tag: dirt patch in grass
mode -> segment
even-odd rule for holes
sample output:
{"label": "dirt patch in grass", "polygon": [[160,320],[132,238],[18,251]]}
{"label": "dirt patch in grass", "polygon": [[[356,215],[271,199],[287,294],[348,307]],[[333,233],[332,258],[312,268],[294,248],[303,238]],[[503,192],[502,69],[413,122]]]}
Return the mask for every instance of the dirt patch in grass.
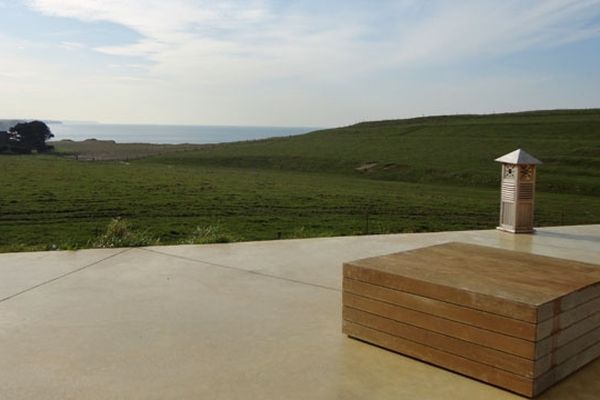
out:
{"label": "dirt patch in grass", "polygon": [[374,162],[371,162],[363,164],[356,168],[356,171],[363,172],[368,172],[374,170],[378,165],[378,163]]}

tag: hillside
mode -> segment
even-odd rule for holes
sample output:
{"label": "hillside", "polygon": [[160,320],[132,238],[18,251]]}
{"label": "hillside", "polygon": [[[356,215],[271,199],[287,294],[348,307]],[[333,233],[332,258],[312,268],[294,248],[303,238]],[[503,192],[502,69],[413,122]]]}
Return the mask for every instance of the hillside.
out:
{"label": "hillside", "polygon": [[[284,138],[194,147],[144,148],[98,141],[62,143],[63,149],[82,156],[77,160],[69,155],[0,156],[0,169],[7,172],[0,177],[0,251],[90,247],[104,245],[107,227],[113,218],[120,217],[129,222],[129,230],[137,233],[118,245],[225,242],[284,238],[495,228],[498,217],[500,166],[492,160],[521,146],[546,163],[539,168],[536,213],[536,226],[600,223],[600,110],[537,112],[483,116],[434,117],[392,121],[371,122]],[[132,160],[133,151],[136,156],[160,152],[164,154]]]}
{"label": "hillside", "polygon": [[157,163],[269,169],[342,174],[383,180],[464,185],[476,187],[497,187],[499,180],[499,168],[494,159],[517,148],[523,148],[544,162],[539,175],[539,190],[558,193],[569,192],[587,195],[600,195],[600,109],[543,111],[506,114],[445,116],[362,123],[348,127],[319,131],[303,135],[247,142],[232,143],[209,146],[201,150],[170,156],[150,158],[148,162]]}

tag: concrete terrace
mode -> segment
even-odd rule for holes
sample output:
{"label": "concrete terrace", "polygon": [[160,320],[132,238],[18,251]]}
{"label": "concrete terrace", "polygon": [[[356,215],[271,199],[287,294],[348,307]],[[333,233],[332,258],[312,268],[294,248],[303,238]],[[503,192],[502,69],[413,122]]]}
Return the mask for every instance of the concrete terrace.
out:
{"label": "concrete terrace", "polygon": [[[0,399],[457,399],[516,399],[520,397],[468,378],[352,339],[341,334],[341,262],[451,241],[460,241],[600,264],[600,225],[540,228],[535,235],[513,235],[493,230],[332,238],[198,246],[180,246],[9,254],[0,255]],[[600,360],[596,361],[539,397],[545,399],[597,399],[600,392]]]}

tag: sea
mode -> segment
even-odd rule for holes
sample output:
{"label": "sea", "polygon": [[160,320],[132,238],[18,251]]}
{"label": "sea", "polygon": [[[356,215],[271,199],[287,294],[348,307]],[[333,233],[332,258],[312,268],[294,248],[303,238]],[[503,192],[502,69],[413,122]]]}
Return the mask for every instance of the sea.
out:
{"label": "sea", "polygon": [[51,140],[62,140],[67,139],[78,141],[89,139],[106,140],[112,140],[121,143],[184,144],[182,143],[199,144],[220,143],[261,139],[273,137],[279,137],[295,135],[309,132],[319,129],[315,127],[290,127],[226,126],[194,125],[143,125],[121,124],[85,123],[76,123],[65,122],[61,123],[47,123],[55,137]]}

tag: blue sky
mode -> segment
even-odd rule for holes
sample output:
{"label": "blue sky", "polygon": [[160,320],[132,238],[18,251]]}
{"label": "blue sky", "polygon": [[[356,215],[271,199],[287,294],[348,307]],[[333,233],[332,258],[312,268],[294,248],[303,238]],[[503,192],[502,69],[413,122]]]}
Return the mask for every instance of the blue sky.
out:
{"label": "blue sky", "polygon": [[329,126],[372,120],[438,114],[499,112],[531,109],[600,107],[600,0],[455,0],[303,1],[233,0],[0,0],[0,118],[28,118],[82,120],[119,123],[150,123]]}

